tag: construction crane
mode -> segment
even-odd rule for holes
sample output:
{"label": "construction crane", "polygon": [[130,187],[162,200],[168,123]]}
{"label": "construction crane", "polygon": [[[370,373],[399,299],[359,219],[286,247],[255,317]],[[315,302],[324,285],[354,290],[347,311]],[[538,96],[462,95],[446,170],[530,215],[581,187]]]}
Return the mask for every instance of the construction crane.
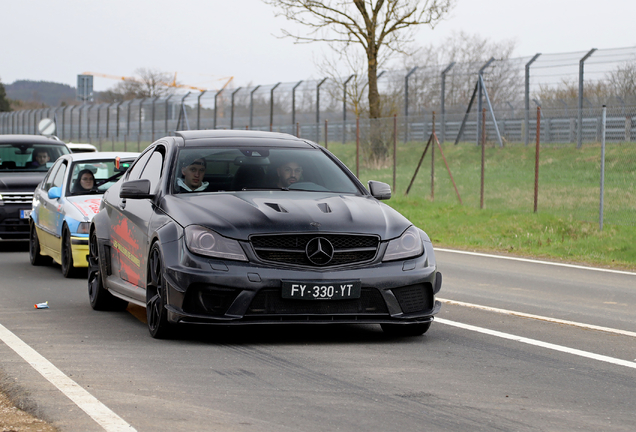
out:
{"label": "construction crane", "polygon": [[[204,88],[183,84],[177,83],[176,79],[178,74],[175,71],[174,78],[169,82],[164,82],[166,81],[159,82],[159,84],[167,87],[178,88],[183,88],[200,91],[205,91],[209,90]],[[132,81],[142,83],[144,82],[138,78],[134,77],[120,76],[108,74],[92,72],[84,72],[83,75],[88,75],[97,76],[105,78],[113,79],[125,81]],[[235,77],[224,77],[219,79],[227,80],[223,86],[222,86],[221,90],[225,89]]]}

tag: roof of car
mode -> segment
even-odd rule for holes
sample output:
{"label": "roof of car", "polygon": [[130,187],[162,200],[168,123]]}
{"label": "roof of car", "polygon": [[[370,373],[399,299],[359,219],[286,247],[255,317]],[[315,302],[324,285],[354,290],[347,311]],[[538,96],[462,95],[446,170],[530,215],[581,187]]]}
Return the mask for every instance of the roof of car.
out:
{"label": "roof of car", "polygon": [[15,134],[10,134],[8,135],[0,135],[0,143],[13,143],[17,144],[24,143],[56,145],[67,145],[56,137],[50,136],[37,135]]}
{"label": "roof of car", "polygon": [[74,161],[88,161],[93,160],[114,159],[118,156],[121,158],[135,158],[141,153],[129,152],[89,152],[87,153],[72,153],[64,156],[64,158]]}
{"label": "roof of car", "polygon": [[216,130],[177,131],[175,134],[183,138],[185,142],[185,146],[203,146],[208,145],[221,146],[227,144],[236,145],[238,141],[242,141],[242,144],[250,145],[265,146],[272,146],[311,147],[317,146],[316,144],[301,138],[296,137],[292,135],[284,133],[250,130]]}

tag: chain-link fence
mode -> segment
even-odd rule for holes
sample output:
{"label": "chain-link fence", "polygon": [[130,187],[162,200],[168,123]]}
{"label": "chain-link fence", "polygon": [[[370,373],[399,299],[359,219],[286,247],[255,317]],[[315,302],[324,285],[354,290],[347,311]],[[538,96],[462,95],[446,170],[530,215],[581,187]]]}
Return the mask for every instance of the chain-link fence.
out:
{"label": "chain-link fence", "polygon": [[[560,54],[549,54],[505,60],[490,60],[480,63],[419,67],[380,73],[379,83],[384,113],[396,115],[373,121],[365,118],[366,82],[354,76],[235,88],[110,103],[74,105],[0,113],[0,134],[38,134],[38,122],[45,118],[55,119],[57,137],[68,142],[91,142],[101,149],[140,150],[156,139],[179,130],[204,129],[257,129],[289,133],[315,141],[332,149],[364,180],[371,175],[394,185],[396,193],[404,193],[430,136],[434,130],[445,152],[448,168],[456,177],[456,186],[466,205],[484,205],[492,208],[532,210],[532,192],[534,185],[534,146],[539,115],[540,162],[538,208],[551,210],[568,217],[591,221],[599,219],[600,181],[600,143],[606,141],[605,222],[621,224],[636,224],[635,193],[636,143],[636,51],[636,47]],[[436,200],[454,202],[458,199],[454,188],[438,155],[426,174],[422,166],[410,193],[431,195]],[[474,189],[481,181],[476,168],[476,150],[485,134],[487,144],[483,199]],[[427,192],[421,179],[434,167],[434,189]],[[436,144],[429,148],[428,159],[441,149]],[[608,105],[605,123],[602,118],[602,105]],[[486,121],[482,121],[483,110],[487,110]]]}

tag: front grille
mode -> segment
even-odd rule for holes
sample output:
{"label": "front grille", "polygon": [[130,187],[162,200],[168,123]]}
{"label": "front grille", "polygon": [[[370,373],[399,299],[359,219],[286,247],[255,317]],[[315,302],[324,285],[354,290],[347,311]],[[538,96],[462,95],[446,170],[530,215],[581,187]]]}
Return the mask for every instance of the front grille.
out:
{"label": "front grille", "polygon": [[7,234],[12,233],[29,233],[29,219],[12,219],[8,218],[0,223],[0,231]]}
{"label": "front grille", "polygon": [[433,305],[432,285],[429,283],[423,283],[392,289],[392,291],[399,303],[403,313],[411,313],[431,309]]}
{"label": "front grille", "polygon": [[309,315],[331,315],[360,314],[371,315],[388,314],[387,306],[382,296],[378,290],[373,288],[362,288],[360,299],[334,300],[299,300],[285,299],[281,297],[281,293],[279,289],[264,289],[258,292],[252,301],[245,316],[280,315],[290,316]]}
{"label": "front grille", "polygon": [[0,195],[2,197],[2,201],[6,204],[32,204],[34,192],[1,192]]}
{"label": "front grille", "polygon": [[341,234],[331,234],[314,233],[310,234],[252,236],[250,240],[257,255],[261,260],[280,263],[303,266],[319,266],[310,261],[306,252],[307,245],[311,240],[319,237],[327,240],[333,245],[334,251],[333,258],[323,266],[334,266],[367,262],[375,258],[380,241],[377,236]]}

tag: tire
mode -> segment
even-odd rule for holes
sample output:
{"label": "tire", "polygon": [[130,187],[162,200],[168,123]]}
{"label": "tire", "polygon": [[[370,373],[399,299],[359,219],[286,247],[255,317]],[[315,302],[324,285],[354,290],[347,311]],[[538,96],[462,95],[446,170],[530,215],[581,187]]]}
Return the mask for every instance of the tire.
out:
{"label": "tire", "polygon": [[403,336],[405,337],[420,336],[427,332],[430,327],[431,322],[425,322],[427,323],[404,324],[381,324],[382,330],[386,333],[393,336]]}
{"label": "tire", "polygon": [[62,238],[61,251],[61,263],[62,273],[65,278],[71,278],[76,277],[78,273],[78,269],[74,267],[73,257],[72,250],[70,234],[66,225],[63,230]]}
{"label": "tire", "polygon": [[146,303],[147,323],[150,334],[153,338],[162,339],[169,337],[172,333],[173,327],[167,320],[166,298],[166,292],[165,281],[163,275],[164,270],[161,250],[158,243],[154,243],[151,249],[148,261],[149,269],[149,281],[147,285],[146,298]]}
{"label": "tire", "polygon": [[89,299],[92,309],[101,311],[110,310],[122,311],[128,307],[128,302],[114,296],[105,289],[101,275],[99,259],[99,252],[96,233],[92,232],[90,237],[89,246],[88,288]]}
{"label": "tire", "polygon": [[39,252],[41,252],[39,240],[35,226],[32,222],[30,227],[29,244],[29,255],[31,264],[35,266],[40,266],[48,264],[50,261],[49,257],[44,256]]}

